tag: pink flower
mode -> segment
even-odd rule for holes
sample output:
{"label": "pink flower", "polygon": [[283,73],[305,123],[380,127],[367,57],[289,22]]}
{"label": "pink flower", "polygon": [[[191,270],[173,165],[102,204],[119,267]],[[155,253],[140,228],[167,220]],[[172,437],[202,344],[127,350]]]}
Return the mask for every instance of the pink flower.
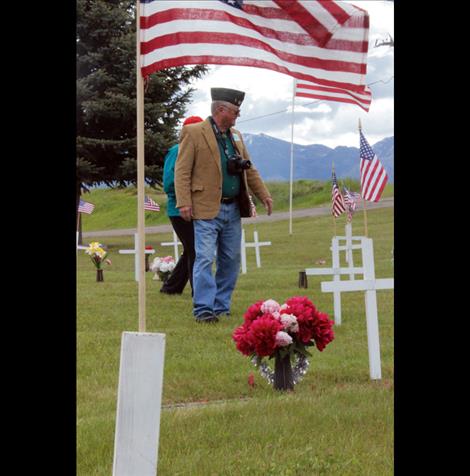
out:
{"label": "pink flower", "polygon": [[282,325],[283,323],[284,329],[288,332],[296,333],[299,331],[299,327],[296,316],[292,314],[282,314],[280,318]]}
{"label": "pink flower", "polygon": [[279,312],[280,308],[280,307],[279,303],[274,300],[270,299],[264,301],[261,307],[261,311],[264,313],[268,313]]}
{"label": "pink flower", "polygon": [[284,347],[290,345],[293,341],[292,337],[287,333],[283,331],[278,331],[276,335],[276,345],[279,347]]}

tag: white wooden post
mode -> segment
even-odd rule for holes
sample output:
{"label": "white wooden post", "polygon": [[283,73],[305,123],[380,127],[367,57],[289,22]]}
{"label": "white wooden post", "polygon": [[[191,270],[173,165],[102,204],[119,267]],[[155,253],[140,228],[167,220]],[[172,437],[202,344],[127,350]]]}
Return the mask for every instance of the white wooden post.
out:
{"label": "white wooden post", "polygon": [[[333,292],[334,306],[334,316],[335,324],[341,325],[341,297],[340,292]],[[332,267],[334,270],[340,268],[340,263],[338,245],[339,245],[338,240],[334,239],[332,241]],[[335,273],[333,276],[333,282],[339,282],[341,278],[339,274]]]}
{"label": "white wooden post", "polygon": [[364,279],[360,280],[333,282],[321,282],[321,288],[322,292],[331,292],[340,291],[344,292],[361,291],[365,291],[365,303],[368,346],[370,374],[371,379],[381,379],[380,349],[379,338],[376,292],[377,290],[394,288],[394,278],[380,279],[375,279],[375,272],[373,250],[373,240],[365,237],[363,240],[362,258],[364,270]]}
{"label": "white wooden post", "polygon": [[164,363],[165,341],[165,334],[134,332],[123,332],[122,336],[116,421],[113,468],[113,476],[156,476],[157,469],[161,405]]}
{"label": "white wooden post", "polygon": [[[371,379],[381,379],[381,369],[380,350],[379,335],[376,291],[375,284],[365,291],[365,302],[368,346],[370,373]],[[373,249],[373,242],[371,238],[364,241],[363,254],[363,263],[368,263],[364,267],[364,280],[375,282],[375,272]]]}
{"label": "white wooden post", "polygon": [[174,248],[174,252],[175,264],[179,259],[179,254],[178,245],[181,245],[182,243],[178,241],[178,237],[174,230],[173,232],[173,241],[171,242],[163,242],[162,241],[161,246],[173,246]]}
{"label": "white wooden post", "polygon": [[245,238],[245,229],[242,229],[241,249],[241,259],[242,273],[245,274],[246,274],[247,270],[246,261],[246,250],[245,243],[246,245]]}
{"label": "white wooden post", "polygon": [[[135,258],[134,257],[135,265],[135,281],[139,282],[140,266],[140,262],[138,250],[139,242],[138,235],[137,232],[134,236],[135,247],[131,250],[119,250],[119,254],[134,254]],[[154,254],[156,250],[144,250],[144,255],[147,254]]]}

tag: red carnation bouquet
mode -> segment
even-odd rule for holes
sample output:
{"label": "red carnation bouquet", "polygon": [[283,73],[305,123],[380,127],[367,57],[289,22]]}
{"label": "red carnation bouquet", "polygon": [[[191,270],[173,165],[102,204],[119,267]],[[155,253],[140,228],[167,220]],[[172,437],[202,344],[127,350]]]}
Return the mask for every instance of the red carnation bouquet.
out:
{"label": "red carnation bouquet", "polygon": [[260,367],[260,372],[269,382],[273,383],[275,375],[263,361],[263,357],[282,359],[289,364],[291,356],[295,356],[296,360],[292,376],[293,384],[297,383],[306,372],[308,365],[307,357],[312,355],[306,348],[316,346],[320,352],[334,339],[333,322],[328,315],[317,310],[313,303],[306,297],[295,296],[289,299],[282,305],[271,299],[264,301],[259,301],[249,306],[244,315],[244,323],[234,330],[232,337],[236,344],[237,349],[243,354],[251,357],[254,364]]}

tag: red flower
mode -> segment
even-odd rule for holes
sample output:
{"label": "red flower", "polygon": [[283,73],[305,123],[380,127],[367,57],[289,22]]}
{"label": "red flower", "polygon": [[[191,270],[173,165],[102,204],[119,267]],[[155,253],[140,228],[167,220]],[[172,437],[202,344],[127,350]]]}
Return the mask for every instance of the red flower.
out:
{"label": "red flower", "polygon": [[245,324],[235,329],[232,335],[232,339],[236,342],[236,346],[239,351],[243,354],[249,356],[255,352],[254,344],[248,326]]}
{"label": "red flower", "polygon": [[244,319],[246,324],[250,326],[252,322],[253,321],[259,317],[262,316],[261,307],[264,301],[260,300],[255,303],[248,308],[244,315]]}
{"label": "red flower", "polygon": [[250,333],[254,343],[256,354],[261,357],[265,356],[269,356],[273,354],[276,347],[276,336],[277,332],[283,329],[283,325],[270,314],[265,314],[253,321],[250,328]]}
{"label": "red flower", "polygon": [[146,248],[144,249],[149,250],[153,250],[153,247],[150,245],[148,245],[144,247]]}
{"label": "red flower", "polygon": [[[264,301],[260,300],[250,306],[244,314],[244,323],[233,332],[232,336],[238,350],[245,355],[250,356],[254,353],[260,357],[272,356],[276,349],[276,333],[283,330],[283,324],[270,313],[262,313],[261,308]],[[280,314],[293,314],[297,319],[299,330],[292,337],[299,342],[305,344],[316,345],[320,352],[334,339],[333,321],[329,319],[328,315],[317,310],[313,303],[305,296],[296,296],[286,300],[286,307],[280,310]]]}
{"label": "red flower", "polygon": [[329,319],[328,315],[321,312],[317,312],[317,318],[313,336],[316,345],[319,351],[322,351],[326,346],[329,343],[334,339],[334,333],[332,328],[333,324],[333,321]]}
{"label": "red flower", "polygon": [[286,303],[289,307],[281,311],[281,314],[286,313],[296,315],[299,326],[299,330],[297,334],[298,340],[307,345],[311,340],[313,336],[315,328],[315,317],[317,310],[311,301],[306,297],[297,296],[287,300]]}

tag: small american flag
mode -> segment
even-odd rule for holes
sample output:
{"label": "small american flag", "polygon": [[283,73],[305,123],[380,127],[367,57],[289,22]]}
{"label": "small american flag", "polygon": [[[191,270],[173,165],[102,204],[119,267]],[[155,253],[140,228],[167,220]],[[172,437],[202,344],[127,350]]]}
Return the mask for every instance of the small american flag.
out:
{"label": "small american flag", "polygon": [[94,209],[94,205],[81,199],[80,198],[78,209],[79,214],[80,212],[88,214],[90,214],[92,213]]}
{"label": "small american flag", "polygon": [[343,197],[340,192],[338,186],[335,172],[333,170],[332,175],[332,213],[334,217],[340,216],[345,210],[345,205]]}
{"label": "small american flag", "polygon": [[144,210],[153,211],[160,211],[160,206],[148,196],[145,196],[144,205]]}
{"label": "small american flag", "polygon": [[358,200],[362,197],[359,193],[348,190],[346,187],[343,187],[344,201],[345,204],[347,209],[348,215],[348,221],[351,221],[353,213],[356,209]]}
{"label": "small american flag", "polygon": [[383,190],[387,182],[388,177],[385,169],[362,133],[360,130],[360,164],[361,186],[361,196],[366,200],[374,202],[378,202],[381,196]]}

